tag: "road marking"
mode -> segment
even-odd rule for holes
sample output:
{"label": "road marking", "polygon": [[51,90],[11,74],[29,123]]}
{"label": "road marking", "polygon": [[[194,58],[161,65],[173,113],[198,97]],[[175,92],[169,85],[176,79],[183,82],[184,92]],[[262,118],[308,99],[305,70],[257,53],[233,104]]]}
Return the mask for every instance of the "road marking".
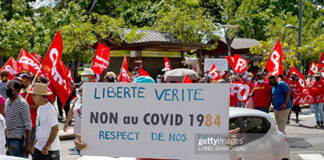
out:
{"label": "road marking", "polygon": [[324,158],[321,154],[297,154],[304,160],[323,160]]}

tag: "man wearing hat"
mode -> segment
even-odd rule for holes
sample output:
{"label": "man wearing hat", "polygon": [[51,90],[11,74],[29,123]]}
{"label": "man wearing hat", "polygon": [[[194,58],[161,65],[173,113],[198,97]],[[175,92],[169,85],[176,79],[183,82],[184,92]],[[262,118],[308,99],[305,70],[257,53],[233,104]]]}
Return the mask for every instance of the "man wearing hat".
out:
{"label": "man wearing hat", "polygon": [[96,80],[94,78],[94,73],[92,69],[90,68],[84,68],[84,71],[81,75],[84,83],[85,82],[96,82]]}
{"label": "man wearing hat", "polygon": [[[315,79],[316,80],[312,81],[311,86],[312,95],[315,97],[319,96],[323,96],[324,92],[324,83],[322,79],[321,81],[321,76],[319,72],[316,72],[315,75]],[[320,103],[316,103],[312,104],[313,110],[314,108],[316,123],[317,125],[315,126],[319,127],[323,127],[324,114],[323,111],[323,103],[319,102]]]}
{"label": "man wearing hat", "polygon": [[35,83],[33,91],[28,92],[33,95],[32,96],[35,103],[39,106],[37,110],[36,127],[36,140],[32,151],[33,153],[33,160],[41,160],[45,159],[52,160],[59,160],[60,158],[59,149],[60,151],[60,144],[58,134],[59,129],[58,128],[58,124],[57,115],[55,110],[53,106],[48,100],[47,96],[53,94],[47,90],[47,84]]}
{"label": "man wearing hat", "polygon": [[32,143],[33,143],[35,139],[36,125],[36,121],[37,111],[38,105],[34,104],[36,103],[34,102],[31,94],[27,94],[28,91],[32,90],[32,86],[30,85],[31,81],[31,79],[29,75],[24,73],[19,76],[19,77],[21,80],[21,88],[22,88],[19,94],[21,96],[26,100],[30,108],[30,114],[32,126],[32,130],[30,139],[31,145],[32,148]]}

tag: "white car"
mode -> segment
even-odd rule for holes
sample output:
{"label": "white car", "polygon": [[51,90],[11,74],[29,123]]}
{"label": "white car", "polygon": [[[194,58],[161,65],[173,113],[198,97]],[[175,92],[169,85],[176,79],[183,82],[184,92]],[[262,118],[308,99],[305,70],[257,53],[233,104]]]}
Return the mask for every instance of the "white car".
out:
{"label": "white car", "polygon": [[241,129],[238,135],[242,135],[245,139],[244,147],[247,149],[244,152],[244,154],[236,154],[234,153],[231,159],[245,159],[249,160],[253,159],[260,160],[282,160],[289,159],[289,145],[287,136],[283,133],[279,131],[275,122],[272,117],[268,114],[264,112],[253,109],[239,108],[232,108],[231,106],[229,117],[230,118],[229,127],[230,130],[234,129],[238,127]]}
{"label": "white car", "polygon": [[[287,137],[285,134],[279,131],[273,118],[269,114],[254,109],[238,108],[234,108],[230,107],[229,118],[229,130],[235,129],[239,127],[241,131],[237,135],[244,138],[244,143],[241,147],[247,148],[246,150],[241,152],[231,151],[229,152],[230,156],[230,159],[235,160],[245,159],[248,160],[284,160],[289,159],[289,145]],[[88,156],[84,156],[79,158],[79,160],[88,160],[92,159],[101,160],[135,160],[135,158],[119,158]]]}

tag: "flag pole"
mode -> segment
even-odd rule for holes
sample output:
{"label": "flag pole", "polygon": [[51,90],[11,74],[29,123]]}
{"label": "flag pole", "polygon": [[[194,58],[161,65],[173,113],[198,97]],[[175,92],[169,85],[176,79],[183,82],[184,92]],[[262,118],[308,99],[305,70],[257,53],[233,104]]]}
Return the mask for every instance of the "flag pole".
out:
{"label": "flag pole", "polygon": [[[33,86],[40,71],[41,70],[42,64],[41,64],[35,75],[33,80],[31,84],[29,85]],[[27,92],[26,97],[25,95],[26,100],[28,96],[31,89],[31,86],[30,88]]]}
{"label": "flag pole", "polygon": [[120,81],[120,74],[121,76],[123,66],[125,59],[126,56],[125,55],[120,69],[119,77],[118,75],[119,83]]}

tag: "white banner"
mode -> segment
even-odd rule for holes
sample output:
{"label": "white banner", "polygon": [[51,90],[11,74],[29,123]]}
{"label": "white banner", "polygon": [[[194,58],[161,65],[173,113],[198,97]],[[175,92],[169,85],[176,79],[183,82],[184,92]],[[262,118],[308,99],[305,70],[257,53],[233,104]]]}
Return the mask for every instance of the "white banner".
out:
{"label": "white banner", "polygon": [[209,71],[211,68],[213,64],[215,64],[217,71],[227,71],[228,69],[228,61],[224,58],[205,58],[204,61],[204,71]]}
{"label": "white banner", "polygon": [[82,131],[82,141],[88,146],[82,151],[82,155],[94,155],[99,156],[151,158],[189,159],[193,158],[200,159],[227,159],[227,155],[201,154],[201,150],[197,144],[197,136],[204,134],[224,134],[228,132],[229,122],[229,84],[143,84],[121,83],[85,83],[83,90]]}

